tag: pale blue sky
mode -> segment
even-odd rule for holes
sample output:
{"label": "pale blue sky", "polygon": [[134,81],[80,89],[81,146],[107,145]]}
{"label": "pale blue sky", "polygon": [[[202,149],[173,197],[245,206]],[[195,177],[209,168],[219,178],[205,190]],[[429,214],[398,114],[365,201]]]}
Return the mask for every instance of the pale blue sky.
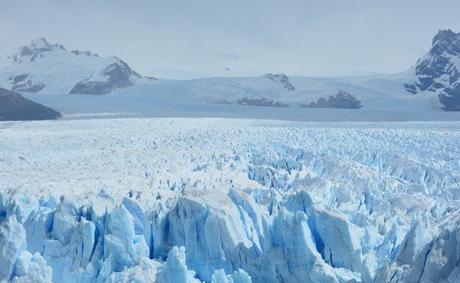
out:
{"label": "pale blue sky", "polygon": [[144,74],[167,77],[175,76],[179,77],[219,75],[257,75],[267,72],[281,72],[293,75],[330,75],[373,72],[394,72],[406,70],[429,48],[433,36],[440,29],[450,28],[460,32],[460,0],[384,0],[303,0],[274,1],[270,0],[235,0],[231,1],[211,0],[178,1],[134,0],[129,1],[109,0],[84,0],[76,1],[46,0],[14,1],[0,0],[0,51],[24,44],[37,37],[45,37],[54,42],[62,43],[69,49],[91,50],[104,55],[117,55]]}

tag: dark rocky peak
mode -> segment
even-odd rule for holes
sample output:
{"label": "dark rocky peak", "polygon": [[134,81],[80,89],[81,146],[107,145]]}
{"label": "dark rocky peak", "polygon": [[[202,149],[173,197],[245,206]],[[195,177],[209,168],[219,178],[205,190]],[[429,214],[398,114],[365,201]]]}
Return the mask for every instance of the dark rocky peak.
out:
{"label": "dark rocky peak", "polygon": [[51,44],[44,38],[39,38],[34,40],[33,40],[29,46],[27,46],[21,47],[19,52],[17,55],[13,56],[14,61],[17,62],[22,62],[25,58],[29,58],[31,62],[32,61],[37,60],[35,59],[40,58],[44,57],[44,53],[49,52],[50,52],[54,49],[60,49],[64,50],[66,49],[62,46],[64,45],[56,44]]}
{"label": "dark rocky peak", "polygon": [[31,42],[31,47],[34,49],[39,49],[37,50],[44,49],[49,49],[53,46],[44,38],[37,38]]}
{"label": "dark rocky peak", "polygon": [[281,83],[283,86],[285,88],[294,92],[295,88],[291,83],[290,84],[289,77],[284,74],[276,74],[268,73],[264,75],[264,77],[273,81]]}
{"label": "dark rocky peak", "polygon": [[287,81],[289,80],[288,76],[287,76],[284,74],[278,74],[268,73],[264,75],[266,76],[265,77],[271,80],[278,81]]}
{"label": "dark rocky peak", "polygon": [[134,83],[133,79],[137,78],[138,79],[142,78],[142,76],[136,72],[126,63],[122,60],[116,57],[114,57],[116,61],[105,68],[101,73],[103,75],[107,77],[107,80],[102,81],[98,80],[94,80],[91,78],[80,82],[71,89],[70,94],[90,94],[94,95],[107,94],[116,89],[125,87],[132,86]]}
{"label": "dark rocky peak", "polygon": [[114,81],[112,80],[118,81],[122,78],[133,77],[139,78],[143,78],[150,81],[158,80],[157,78],[149,76],[143,76],[141,75],[137,72],[132,69],[126,62],[121,59],[117,57],[113,57],[116,61],[116,62],[111,64],[105,68],[102,72],[102,74],[110,77],[110,80]]}
{"label": "dark rocky peak", "polygon": [[106,75],[112,78],[124,77],[128,77],[132,76],[136,77],[141,78],[141,75],[133,70],[127,63],[117,57],[113,57],[115,58],[117,62],[113,63],[108,66],[103,70],[102,74]]}
{"label": "dark rocky peak", "polygon": [[301,105],[302,107],[313,108],[337,108],[354,109],[358,109],[362,107],[361,101],[351,94],[342,90],[338,90],[336,94],[332,95],[327,98],[320,98],[316,101],[313,101],[308,104]]}
{"label": "dark rocky peak", "polygon": [[460,33],[456,33],[450,30],[440,30],[437,35],[433,38],[432,47],[430,50],[430,54],[434,56],[440,56],[445,53],[453,55],[457,55],[460,54]]}
{"label": "dark rocky peak", "polygon": [[[50,52],[54,50],[60,50],[67,51],[63,45],[59,44],[54,44],[50,43],[44,38],[39,38],[34,40],[27,46],[21,47],[19,53],[13,57],[15,62],[22,62],[25,58],[28,60],[33,61],[39,58],[43,58],[47,52]],[[88,51],[72,50],[68,52],[78,56],[81,55],[97,57],[101,57],[98,54]]]}
{"label": "dark rocky peak", "polygon": [[[418,60],[415,69],[415,73],[417,80],[413,83],[405,85],[407,91],[413,94],[423,91],[438,92],[441,96],[445,95],[445,91],[449,89],[456,89],[455,87],[460,81],[460,68],[459,64],[460,60],[460,33],[456,33],[450,30],[441,30],[433,39],[433,44],[429,52],[425,56]],[[447,100],[440,99],[443,104]]]}
{"label": "dark rocky peak", "polygon": [[96,57],[100,57],[97,53],[93,53],[90,51],[84,51],[76,50],[72,50],[69,52],[73,53],[73,54],[78,56],[79,55],[83,55]]}

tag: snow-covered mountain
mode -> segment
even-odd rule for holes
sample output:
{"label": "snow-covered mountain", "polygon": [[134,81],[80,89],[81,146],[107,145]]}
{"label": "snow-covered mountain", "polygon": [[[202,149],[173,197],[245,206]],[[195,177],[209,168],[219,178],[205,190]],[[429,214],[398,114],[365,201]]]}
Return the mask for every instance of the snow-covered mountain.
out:
{"label": "snow-covered mountain", "polygon": [[233,78],[207,78],[191,80],[159,80],[154,83],[148,83],[117,90],[106,96],[95,96],[42,94],[38,95],[25,94],[28,98],[58,110],[68,117],[72,117],[84,115],[97,116],[110,113],[115,116],[154,117],[217,117],[281,119],[285,120],[348,121],[353,120],[376,121],[401,120],[460,120],[460,112],[447,112],[441,110],[438,96],[429,94],[413,95],[407,92],[404,85],[415,78],[407,72],[401,74],[357,77],[325,78],[312,78],[278,75],[286,78],[291,87],[287,88],[285,82],[274,80],[266,76]]}
{"label": "snow-covered mountain", "polygon": [[[327,100],[331,96],[335,96],[341,93],[349,93],[345,99],[354,99],[362,101],[364,108],[379,110],[385,109],[386,105],[385,101],[392,100],[406,100],[408,96],[405,92],[403,87],[404,75],[356,77],[328,78],[289,77],[284,74],[267,74],[262,76],[249,78],[214,78],[202,79],[184,82],[166,82],[157,86],[162,88],[157,93],[166,92],[176,84],[186,84],[181,87],[184,96],[211,103],[224,103],[260,106],[284,106],[292,108],[299,108],[321,99]],[[412,109],[413,106],[407,103],[399,103],[397,107]],[[258,101],[271,101],[272,105],[259,105]],[[414,103],[424,103],[418,97]],[[332,105],[324,105],[333,108],[339,108]],[[241,103],[247,101],[251,103]]]}
{"label": "snow-covered mountain", "polygon": [[424,57],[420,58],[412,70],[417,78],[415,82],[411,84],[406,84],[407,91],[414,94],[431,92],[439,96],[439,99],[443,109],[447,111],[460,111],[460,33],[455,33],[450,30],[441,30],[433,39],[432,47]]}
{"label": "snow-covered mountain", "polygon": [[106,94],[114,90],[151,80],[143,77],[129,67],[130,66],[117,57],[101,57],[88,51],[83,52],[74,50],[70,51],[66,50],[62,45],[56,44],[51,44],[45,39],[42,38],[34,40],[29,46],[22,47],[18,53],[9,57],[8,61],[0,71],[0,86],[20,92],[42,93],[79,94]]}
{"label": "snow-covered mountain", "polygon": [[[337,108],[368,111],[393,112],[435,111],[439,109],[437,99],[430,96],[415,96],[408,94],[404,86],[414,78],[409,72],[392,75],[384,75],[330,78],[312,78],[270,73],[256,77],[208,78],[189,80],[153,80],[142,78],[118,58],[102,58],[90,53],[69,52],[59,45],[51,45],[43,40],[38,40],[29,47],[23,48],[19,54],[11,58],[13,63],[0,72],[0,78],[13,89],[23,92],[40,91],[40,95],[27,97],[56,109],[66,114],[93,113],[130,113],[134,115],[155,116],[158,111],[158,105],[167,105],[162,109],[169,109],[168,116],[187,113],[194,115],[200,113],[206,116],[213,115],[215,108],[225,108],[222,112],[233,112],[237,118],[239,113],[250,111],[246,107],[268,107],[285,109],[285,115],[288,119],[292,108],[301,109],[305,112],[313,106],[323,108]],[[114,93],[99,99],[69,96],[61,97],[61,93],[82,93],[97,94],[110,92]]]}
{"label": "snow-covered mountain", "polygon": [[[22,48],[19,54],[10,58],[11,63],[0,71],[0,84],[20,92],[30,99],[51,107],[67,115],[115,113],[113,115],[148,116],[170,116],[241,117],[310,120],[329,120],[331,116],[338,120],[445,120],[460,119],[455,113],[442,113],[460,110],[459,94],[459,35],[451,31],[440,31],[433,41],[433,46],[427,55],[420,59],[414,67],[397,74],[322,78],[291,76],[273,73],[252,77],[216,77],[187,80],[156,80],[141,77],[122,61],[116,58],[103,58],[88,52],[68,51],[61,46],[49,44],[46,40],[35,40],[31,46]],[[101,97],[89,96],[63,96],[62,93],[109,94]],[[40,92],[39,96],[30,92]]]}
{"label": "snow-covered mountain", "polygon": [[[409,112],[418,111],[460,111],[460,33],[455,33],[450,30],[442,30],[433,38],[433,44],[427,55],[419,59],[415,66],[406,71],[397,74],[323,78],[288,76],[284,74],[268,74],[257,77],[233,78],[211,78],[183,81],[163,82],[151,88],[152,93],[160,96],[169,95],[179,95],[183,98],[212,103],[218,103],[276,107],[290,107],[290,108],[321,105],[326,108],[342,108],[357,109],[362,108],[369,111],[405,111]],[[327,103],[332,97],[333,101],[339,95],[341,103]]]}
{"label": "snow-covered mountain", "polygon": [[10,91],[6,89],[0,88],[0,121],[7,120],[42,120],[57,119],[62,115],[60,113],[54,110],[29,100],[17,93]]}

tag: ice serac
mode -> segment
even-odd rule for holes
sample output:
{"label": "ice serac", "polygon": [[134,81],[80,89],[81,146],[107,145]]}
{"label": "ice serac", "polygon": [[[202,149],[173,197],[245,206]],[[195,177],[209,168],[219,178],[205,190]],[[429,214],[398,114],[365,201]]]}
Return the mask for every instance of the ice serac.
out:
{"label": "ice serac", "polygon": [[149,251],[144,239],[143,235],[136,235],[132,218],[132,215],[122,206],[119,207],[115,208],[109,216],[106,225],[106,230],[104,231],[103,250],[103,262],[101,270],[102,273],[108,276],[113,272],[120,272],[126,267],[137,265],[142,257],[147,257]]}
{"label": "ice serac", "polygon": [[[283,203],[270,215],[266,215],[249,196],[241,192],[230,191],[228,196],[223,195],[228,204],[225,208],[210,207],[193,198],[180,198],[165,216],[167,223],[165,233],[161,243],[171,246],[168,253],[164,264],[156,263],[150,258],[154,253],[145,241],[145,230],[153,228],[141,224],[139,216],[152,214],[133,207],[132,201],[125,200],[124,204],[110,208],[104,213],[96,212],[89,206],[80,206],[64,198],[55,206],[45,201],[36,204],[23,224],[15,222],[15,215],[4,222],[6,226],[15,228],[24,235],[7,252],[15,255],[6,272],[10,277],[17,258],[22,251],[28,249],[48,262],[53,271],[53,282],[88,282],[132,278],[143,269],[151,277],[160,278],[160,282],[216,282],[266,282],[306,280],[315,280],[319,282],[359,282],[360,274],[331,266],[322,258],[310,228],[307,214],[303,211],[297,210],[289,211]],[[7,232],[2,232],[6,240],[12,236]],[[177,244],[185,247],[176,248]]]}
{"label": "ice serac", "polygon": [[38,253],[32,254],[26,250],[26,234],[23,226],[17,220],[15,215],[10,215],[0,221],[0,256],[1,260],[0,271],[0,281],[21,282],[40,282],[45,283],[52,282],[52,270],[47,264],[44,258]]}
{"label": "ice serac", "polygon": [[11,216],[2,221],[0,228],[0,256],[2,260],[2,263],[0,267],[0,280],[9,280],[13,273],[15,263],[22,251],[25,250],[25,239],[26,239],[23,227],[17,221],[15,216]]}
{"label": "ice serac", "polygon": [[232,274],[227,275],[223,269],[218,269],[213,273],[211,283],[250,283],[252,282],[250,277],[245,271],[240,269],[236,271]]}
{"label": "ice serac", "polygon": [[169,252],[165,263],[162,270],[159,275],[159,282],[162,283],[176,282],[179,283],[201,283],[198,279],[194,278],[195,272],[188,270],[186,263],[186,255],[184,247],[178,247],[174,246]]}
{"label": "ice serac", "polygon": [[[387,273],[401,282],[454,282],[458,281],[457,273],[459,269],[460,251],[459,241],[460,239],[459,220],[458,215],[455,220],[442,230],[438,231],[427,229],[426,225],[419,221],[415,223],[407,235],[394,265],[390,267]],[[384,282],[383,279],[376,282]]]}
{"label": "ice serac", "polygon": [[12,278],[10,278],[11,282],[16,283],[26,283],[30,282],[45,283],[52,283],[52,269],[47,264],[46,260],[38,253],[32,254],[27,251],[23,251],[18,258],[15,265],[15,272]]}

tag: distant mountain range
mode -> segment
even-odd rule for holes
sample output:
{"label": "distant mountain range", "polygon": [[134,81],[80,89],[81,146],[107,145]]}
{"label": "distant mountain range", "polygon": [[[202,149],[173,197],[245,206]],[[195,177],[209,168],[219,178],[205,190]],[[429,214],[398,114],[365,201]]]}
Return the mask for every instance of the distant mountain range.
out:
{"label": "distant mountain range", "polygon": [[[247,112],[243,107],[267,107],[283,109],[297,108],[300,116],[313,108],[348,108],[359,113],[369,113],[386,112],[385,117],[391,117],[391,113],[400,113],[397,119],[413,119],[403,113],[418,113],[416,117],[429,112],[434,116],[441,111],[460,111],[460,34],[449,30],[442,30],[434,37],[431,49],[408,70],[397,74],[325,78],[299,77],[270,73],[256,77],[241,77],[209,78],[189,80],[161,80],[142,76],[131,68],[127,63],[116,57],[104,58],[90,52],[68,51],[62,45],[51,44],[44,39],[34,40],[30,46],[21,48],[18,53],[9,58],[9,62],[0,72],[0,86],[19,92],[34,100],[50,106],[64,113],[131,113],[131,115],[156,116],[160,111],[163,115],[174,116],[178,113],[182,115],[214,115],[223,111],[234,113]],[[101,99],[87,98],[78,98],[74,95],[62,96],[64,94],[82,94],[99,95],[108,93]],[[284,110],[288,118],[292,110]],[[366,119],[373,115],[367,114]]]}

